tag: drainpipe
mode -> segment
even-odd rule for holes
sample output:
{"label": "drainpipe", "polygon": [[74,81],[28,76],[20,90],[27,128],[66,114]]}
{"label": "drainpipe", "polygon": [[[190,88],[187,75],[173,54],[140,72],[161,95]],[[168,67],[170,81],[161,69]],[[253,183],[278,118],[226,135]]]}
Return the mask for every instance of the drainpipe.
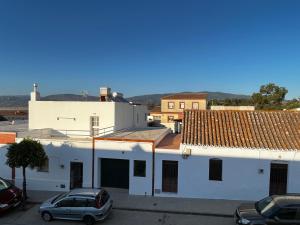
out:
{"label": "drainpipe", "polygon": [[152,196],[154,196],[155,179],[155,143],[153,140],[152,145]]}
{"label": "drainpipe", "polygon": [[92,188],[94,188],[94,168],[95,154],[95,139],[93,136],[92,143]]}

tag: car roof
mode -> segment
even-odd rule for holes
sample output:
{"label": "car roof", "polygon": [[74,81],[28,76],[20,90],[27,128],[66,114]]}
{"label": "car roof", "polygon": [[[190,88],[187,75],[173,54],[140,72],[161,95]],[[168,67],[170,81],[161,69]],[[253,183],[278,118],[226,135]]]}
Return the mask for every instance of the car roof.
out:
{"label": "car roof", "polygon": [[288,194],[284,195],[276,195],[272,196],[275,203],[281,207],[288,207],[286,206],[293,207],[300,207],[300,194]]}
{"label": "car roof", "polygon": [[69,197],[72,196],[89,197],[95,197],[104,189],[100,189],[86,188],[78,188],[80,189],[75,189],[69,192],[68,195]]}

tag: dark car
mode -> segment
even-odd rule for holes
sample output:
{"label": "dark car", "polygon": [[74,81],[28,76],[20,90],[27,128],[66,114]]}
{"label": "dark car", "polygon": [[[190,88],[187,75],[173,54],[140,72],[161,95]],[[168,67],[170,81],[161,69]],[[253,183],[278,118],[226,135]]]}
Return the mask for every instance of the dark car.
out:
{"label": "dark car", "polygon": [[10,208],[18,206],[21,203],[22,199],[22,191],[18,188],[8,181],[4,179],[0,178],[0,213]]}
{"label": "dark car", "polygon": [[296,194],[288,194],[286,195],[275,195],[267,197],[255,203],[250,204],[243,204],[238,207],[235,213],[234,218],[236,224],[266,225],[273,224],[277,224],[284,225],[282,224],[293,225],[300,225],[300,195]]}

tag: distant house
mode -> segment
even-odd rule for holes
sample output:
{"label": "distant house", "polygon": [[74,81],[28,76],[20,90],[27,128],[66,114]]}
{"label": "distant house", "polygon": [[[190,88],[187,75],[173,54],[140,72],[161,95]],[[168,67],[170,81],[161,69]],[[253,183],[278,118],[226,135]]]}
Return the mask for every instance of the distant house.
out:
{"label": "distant house", "polygon": [[183,111],[188,109],[199,110],[205,110],[207,107],[207,94],[203,93],[183,93],[179,94],[169,95],[161,98],[161,107],[156,107],[150,112],[150,116],[152,116],[154,121],[172,129],[175,132],[177,125],[181,126],[180,125],[183,118]]}

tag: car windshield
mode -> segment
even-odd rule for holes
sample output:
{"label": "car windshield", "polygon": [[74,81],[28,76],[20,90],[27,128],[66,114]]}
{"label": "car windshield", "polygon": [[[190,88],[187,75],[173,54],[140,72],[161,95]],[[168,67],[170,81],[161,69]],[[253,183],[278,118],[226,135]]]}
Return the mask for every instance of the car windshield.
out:
{"label": "car windshield", "polygon": [[11,187],[13,185],[9,183],[9,182],[2,179],[0,179],[0,191],[4,190]]}
{"label": "car windshield", "polygon": [[53,199],[51,203],[57,202],[58,201],[62,199],[68,195],[68,193],[61,193],[63,194],[59,194],[56,198]]}
{"label": "car windshield", "polygon": [[255,203],[256,210],[262,215],[268,216],[270,214],[271,210],[274,205],[274,202],[272,197],[270,196],[271,197],[267,197]]}

